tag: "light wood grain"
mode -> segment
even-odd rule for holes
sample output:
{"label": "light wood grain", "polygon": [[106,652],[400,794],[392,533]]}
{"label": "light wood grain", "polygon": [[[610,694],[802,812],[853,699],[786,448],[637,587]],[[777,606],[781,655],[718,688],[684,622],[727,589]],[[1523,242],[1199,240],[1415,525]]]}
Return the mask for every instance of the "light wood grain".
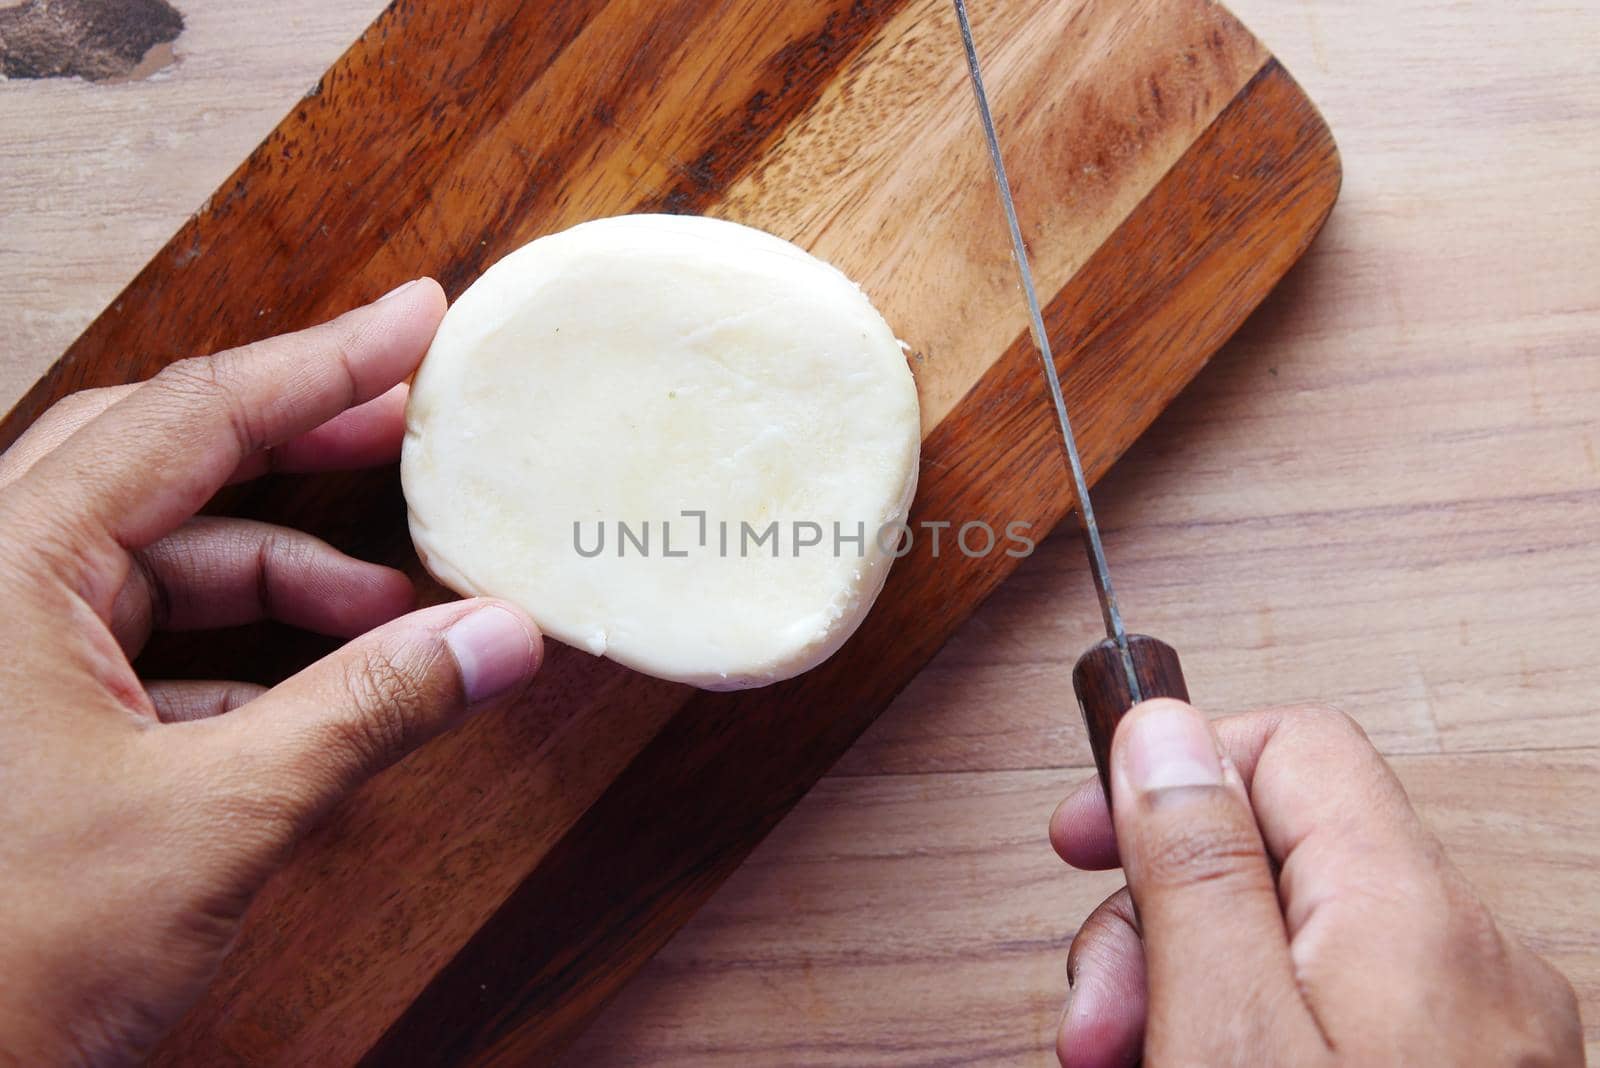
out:
{"label": "light wood grain", "polygon": [[[821,783],[686,929],[646,967],[562,1061],[568,1066],[810,1064],[822,1065],[1035,1064],[1049,1063],[1064,990],[1066,951],[1078,921],[1122,882],[1116,873],[1070,873],[1044,840],[1047,817],[1067,786],[1093,774],[1088,767],[975,773],[927,773],[831,778]],[[1415,801],[1507,924],[1571,977],[1586,1007],[1600,999],[1600,937],[1593,929],[1593,872],[1600,863],[1600,827],[1574,799],[1600,789],[1599,751],[1405,756],[1395,762]]]}
{"label": "light wood grain", "polygon": [[[1109,477],[1097,499],[1131,617],[1180,648],[1196,700],[1222,711],[1308,696],[1334,700],[1353,712],[1391,753],[1452,851],[1508,918],[1575,978],[1594,1041],[1600,1016],[1592,803],[1599,722],[1600,656],[1588,636],[1600,614],[1600,378],[1599,331],[1600,112],[1595,105],[1600,14],[1586,4],[1517,5],[1234,0],[1232,6],[1305,83],[1339,136],[1347,171],[1342,205],[1306,262]],[[1095,635],[1095,614],[1076,544],[1058,537],[1024,565],[768,842],[592,1030],[583,1048],[597,1056],[753,1061],[803,1035],[815,1059],[923,1063],[944,1058],[1043,1063],[1071,928],[1110,883],[1059,869],[1043,841],[1043,818],[1088,758],[1066,680],[1072,659]],[[180,65],[150,84],[0,84],[0,399],[14,400],[314,80],[381,5],[348,1],[278,5],[251,24],[237,5],[191,0]]]}
{"label": "light wood grain", "polygon": [[202,0],[178,4],[187,24],[175,47],[176,63],[147,79],[117,84],[91,84],[75,79],[0,82],[0,410],[10,407],[258,143],[385,6],[383,0],[281,0],[263,5]]}
{"label": "light wood grain", "polygon": [[[878,304],[913,345],[924,430],[936,427],[987,368],[993,337],[1016,337],[1029,329],[992,185],[982,180],[989,163],[973,119],[970,88],[963,65],[929,63],[959,40],[953,7],[942,0],[924,0],[907,6],[770,154],[758,170],[732,188],[713,213],[781,233],[846,271]],[[1039,293],[1055,293],[1146,195],[1268,56],[1265,49],[1221,8],[1207,5],[1091,0],[1085,3],[983,5],[972,16],[996,113],[1009,143],[1024,147],[1009,163]],[[1129,40],[1137,40],[1144,77],[1128,78]],[[898,225],[907,216],[922,220],[916,228]],[[1027,196],[1031,190],[1056,190],[1057,196]]]}

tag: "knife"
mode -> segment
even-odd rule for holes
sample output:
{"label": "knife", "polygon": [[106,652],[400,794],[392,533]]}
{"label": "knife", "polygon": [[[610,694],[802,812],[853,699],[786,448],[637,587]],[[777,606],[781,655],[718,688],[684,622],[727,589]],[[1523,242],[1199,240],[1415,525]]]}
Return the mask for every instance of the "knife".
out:
{"label": "knife", "polygon": [[1150,636],[1127,633],[1121,616],[1085,476],[1044,321],[975,46],[965,0],[953,0],[965,51],[968,71],[1029,314],[1031,333],[1042,363],[1074,489],[1078,517],[1107,636],[1081,656],[1073,669],[1073,683],[1108,807],[1111,801],[1109,758],[1114,731],[1126,712],[1139,702],[1159,696],[1190,700],[1178,656],[1172,647]]}

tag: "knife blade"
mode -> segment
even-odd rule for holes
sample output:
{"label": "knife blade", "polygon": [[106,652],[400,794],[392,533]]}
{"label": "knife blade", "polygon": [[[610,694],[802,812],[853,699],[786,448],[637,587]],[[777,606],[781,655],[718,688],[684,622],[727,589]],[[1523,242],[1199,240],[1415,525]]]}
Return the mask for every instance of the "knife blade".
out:
{"label": "knife blade", "polygon": [[1074,490],[1076,510],[1107,637],[1080,658],[1074,668],[1074,688],[1085,720],[1106,799],[1110,802],[1109,752],[1116,725],[1130,707],[1150,697],[1169,696],[1189,700],[1176,651],[1146,635],[1128,635],[1110,576],[1109,567],[1030,264],[971,27],[966,0],[953,0],[966,58],[967,69],[1027,307],[1030,332],[1039,355]]}

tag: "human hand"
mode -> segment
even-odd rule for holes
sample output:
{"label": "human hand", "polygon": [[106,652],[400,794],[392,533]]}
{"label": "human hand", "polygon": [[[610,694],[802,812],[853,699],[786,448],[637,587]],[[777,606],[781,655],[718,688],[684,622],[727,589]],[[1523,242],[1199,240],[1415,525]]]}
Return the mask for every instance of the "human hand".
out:
{"label": "human hand", "polygon": [[[104,1063],[132,1059],[162,1034],[203,989],[232,940],[246,906],[306,828],[365,779],[492,699],[519,693],[541,662],[540,632],[523,612],[497,601],[467,600],[414,612],[412,586],[400,572],[351,559],[305,533],[243,520],[191,517],[224,483],[274,470],[301,471],[392,463],[400,448],[406,379],[424,354],[446,306],[438,284],[422,280],[323,326],[210,357],[176,362],[146,384],[80,393],[53,407],[0,461],[0,761],[0,886],[0,1063]],[[138,679],[130,663],[154,628],[188,629],[234,625],[265,617],[355,641],[270,690],[234,683],[165,683]]]}
{"label": "human hand", "polygon": [[1096,778],[1069,795],[1052,817],[1049,835],[1058,853],[1078,869],[1117,868],[1119,846],[1128,884],[1091,913],[1074,940],[1067,964],[1071,993],[1058,1031],[1057,1056],[1071,1068],[1143,1065],[1582,1065],[1584,1056],[1576,1000],[1566,979],[1499,926],[1414,812],[1399,781],[1356,724],[1340,713],[1311,709],[1265,711],[1208,722],[1198,712],[1176,701],[1158,700],[1135,707],[1118,728],[1111,755],[1114,822]]}

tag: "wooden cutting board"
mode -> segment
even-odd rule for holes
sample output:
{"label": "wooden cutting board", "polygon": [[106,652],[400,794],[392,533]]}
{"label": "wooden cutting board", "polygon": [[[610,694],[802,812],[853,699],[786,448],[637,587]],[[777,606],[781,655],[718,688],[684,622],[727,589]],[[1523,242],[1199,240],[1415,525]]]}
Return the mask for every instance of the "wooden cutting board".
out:
{"label": "wooden cutting board", "polygon": [[[859,281],[910,347],[924,412],[923,468],[912,520],[1027,522],[1041,538],[1072,504],[965,76],[949,0],[560,0],[539,4],[402,0],[383,15],[19,404],[0,429],[5,445],[51,402],[75,389],[141,379],[173,359],[304,326],[426,272],[457,294],[494,260],[532,238],[591,217],[630,211],[700,212],[763,227],[813,250]],[[547,1059],[690,915],[1018,562],[1001,552],[969,559],[946,539],[939,555],[920,537],[858,635],[829,663],[788,683],[741,694],[698,693],[555,647],[534,703],[477,719],[373,782],[316,831],[262,896],[214,988],[153,1057],[160,1064],[536,1063]],[[1287,73],[1225,10],[1204,0],[974,0],[972,15],[1085,462],[1098,477],[1179,391],[1304,250],[1335,201],[1341,171],[1328,129]],[[218,508],[309,528],[352,553],[415,568],[394,470],[357,475],[269,480],[230,493]],[[153,645],[141,666],[155,674],[272,679],[325,650],[325,642],[269,625]],[[1061,716],[1077,719],[1066,683],[1071,650],[1063,652]]]}

